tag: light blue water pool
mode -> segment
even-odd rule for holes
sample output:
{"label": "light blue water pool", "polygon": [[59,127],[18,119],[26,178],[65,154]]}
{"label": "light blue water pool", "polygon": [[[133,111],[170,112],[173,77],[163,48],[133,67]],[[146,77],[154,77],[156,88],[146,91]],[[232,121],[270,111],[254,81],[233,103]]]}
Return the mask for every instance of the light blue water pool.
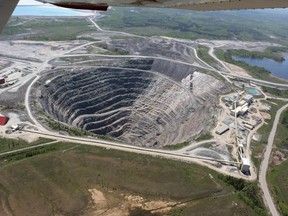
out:
{"label": "light blue water pool", "polygon": [[232,97],[226,96],[223,98],[225,102],[233,102],[234,100]]}
{"label": "light blue water pool", "polygon": [[259,90],[252,88],[247,88],[246,90],[248,94],[255,95],[261,95],[261,92]]}

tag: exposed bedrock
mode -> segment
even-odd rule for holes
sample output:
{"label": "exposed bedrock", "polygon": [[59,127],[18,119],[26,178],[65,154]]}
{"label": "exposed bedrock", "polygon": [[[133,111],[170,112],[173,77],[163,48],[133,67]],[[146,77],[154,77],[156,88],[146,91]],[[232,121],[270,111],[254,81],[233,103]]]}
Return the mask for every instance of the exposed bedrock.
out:
{"label": "exposed bedrock", "polygon": [[[56,77],[47,85],[41,87],[41,104],[48,114],[57,120],[73,126],[99,134],[110,136],[131,144],[145,146],[153,146],[158,147],[169,144],[182,142],[194,136],[210,127],[210,121],[213,109],[211,105],[225,89],[227,92],[227,86],[222,82],[210,76],[196,72],[192,81],[196,93],[193,93],[179,82],[157,73],[130,69],[102,68],[94,68],[63,74]],[[206,89],[204,86],[206,81],[210,83]],[[199,89],[203,88],[203,92]]]}

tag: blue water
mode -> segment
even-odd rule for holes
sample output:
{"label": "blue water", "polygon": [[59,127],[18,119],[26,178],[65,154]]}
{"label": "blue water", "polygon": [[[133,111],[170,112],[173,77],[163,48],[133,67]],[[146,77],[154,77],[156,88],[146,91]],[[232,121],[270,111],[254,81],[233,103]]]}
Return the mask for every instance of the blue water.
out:
{"label": "blue water", "polygon": [[13,16],[83,16],[86,12],[86,14],[90,14],[91,13],[90,11],[88,12],[63,8],[52,6],[47,6],[43,5],[39,6],[27,6],[21,5],[23,6],[17,6],[12,15]]}
{"label": "blue water", "polygon": [[287,54],[283,57],[286,59],[282,62],[277,62],[271,59],[266,58],[262,59],[253,58],[245,57],[234,56],[233,59],[236,60],[243,61],[250,65],[255,66],[262,67],[271,72],[274,76],[285,79],[288,79],[288,54]]}

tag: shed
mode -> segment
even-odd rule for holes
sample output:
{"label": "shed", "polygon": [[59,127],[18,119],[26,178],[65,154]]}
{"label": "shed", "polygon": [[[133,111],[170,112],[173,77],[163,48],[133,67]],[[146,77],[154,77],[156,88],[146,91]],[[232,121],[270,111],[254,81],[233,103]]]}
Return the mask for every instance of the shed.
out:
{"label": "shed", "polygon": [[251,165],[250,162],[250,160],[246,158],[242,158],[242,160],[241,171],[244,173],[250,172],[249,171]]}
{"label": "shed", "polygon": [[229,129],[230,128],[225,125],[220,125],[216,130],[216,134],[221,135],[225,133],[225,132],[229,130]]}

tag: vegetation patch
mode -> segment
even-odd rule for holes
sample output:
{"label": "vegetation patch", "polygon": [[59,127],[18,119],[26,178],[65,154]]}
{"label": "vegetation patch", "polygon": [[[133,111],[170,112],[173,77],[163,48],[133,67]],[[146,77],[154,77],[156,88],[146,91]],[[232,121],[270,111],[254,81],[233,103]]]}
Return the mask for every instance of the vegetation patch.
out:
{"label": "vegetation patch", "polygon": [[9,38],[25,40],[44,41],[54,41],[75,40],[79,35],[95,31],[95,28],[90,26],[90,22],[85,19],[80,17],[78,18],[26,18],[12,17],[11,21],[8,24],[3,30],[1,38],[5,39]]}
{"label": "vegetation patch", "polygon": [[285,98],[288,98],[288,90],[281,90],[276,88],[272,88],[263,86],[261,87],[263,91],[263,92],[271,94],[271,95]]}
{"label": "vegetation patch", "polygon": [[199,45],[197,51],[197,53],[200,59],[201,59],[208,64],[215,68],[216,68],[220,69],[219,68],[218,62],[210,55],[209,54],[209,47],[201,45]]}
{"label": "vegetation patch", "polygon": [[213,135],[209,132],[207,133],[202,134],[195,140],[198,141],[209,140],[213,138]]}
{"label": "vegetation patch", "polygon": [[280,165],[273,168],[268,174],[268,180],[270,187],[272,190],[274,195],[274,199],[276,200],[278,208],[283,216],[288,216],[288,199],[287,195],[288,191],[288,160]]}
{"label": "vegetation patch", "polygon": [[260,215],[267,215],[267,212],[263,209],[265,209],[265,206],[262,199],[262,195],[256,183],[250,183],[246,182],[242,179],[238,179],[230,176],[219,175],[219,178],[223,180],[226,184],[233,186],[238,197],[245,203],[253,209],[254,209],[257,214]]}
{"label": "vegetation patch", "polygon": [[189,141],[185,141],[185,142],[174,144],[164,146],[164,149],[175,150],[180,149],[190,144],[190,142]]}
{"label": "vegetation patch", "polygon": [[281,114],[279,123],[277,129],[277,131],[275,137],[274,144],[275,144],[281,149],[283,149],[288,150],[288,132],[287,134],[288,128],[288,109],[287,109]]}
{"label": "vegetation patch", "polygon": [[41,144],[46,143],[54,141],[53,140],[45,138],[40,138],[37,140],[33,142],[29,143],[24,140],[20,139],[12,139],[0,138],[0,152],[5,152],[10,151],[27,147]]}
{"label": "vegetation patch", "polygon": [[114,141],[116,140],[112,138],[104,135],[95,134],[91,132],[85,130],[77,129],[79,128],[74,128],[70,126],[65,125],[62,123],[58,121],[58,122],[52,119],[52,118],[45,115],[46,118],[45,119],[48,124],[49,128],[56,131],[62,131],[66,132],[70,135],[77,136],[91,136],[104,140]]}
{"label": "vegetation patch", "polygon": [[200,12],[195,11],[192,13],[187,10],[164,9],[129,8],[120,8],[114,7],[113,10],[108,10],[98,23],[102,28],[106,29],[123,31],[140,35],[151,36],[166,36],[178,38],[183,38],[195,40],[201,38],[217,40],[217,39],[226,40],[259,41],[266,41],[279,42],[283,44],[287,43],[288,28],[288,24],[282,20],[287,20],[287,15],[282,14],[270,16],[266,13],[261,11],[210,11]]}

